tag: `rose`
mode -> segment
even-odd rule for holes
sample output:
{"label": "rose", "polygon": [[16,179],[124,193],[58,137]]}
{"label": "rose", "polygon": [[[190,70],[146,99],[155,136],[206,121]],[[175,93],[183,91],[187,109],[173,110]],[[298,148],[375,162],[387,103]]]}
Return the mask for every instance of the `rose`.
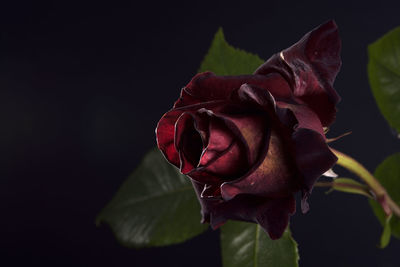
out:
{"label": "rose", "polygon": [[340,56],[340,40],[335,22],[331,21],[324,24],[305,35],[300,41],[289,48],[273,56],[257,69],[253,75],[229,76],[217,76],[210,72],[197,74],[181,92],[181,96],[159,122],[156,131],[158,146],[168,161],[179,168],[182,173],[190,177],[202,208],[203,222],[209,222],[214,229],[231,219],[258,223],[274,239],[280,238],[287,226],[289,218],[295,211],[294,193],[302,191],[302,212],[308,211],[307,199],[316,180],[334,165],[337,159],[327,146],[323,127],[327,127],[334,121],[339,98],[332,85],[341,65]]}

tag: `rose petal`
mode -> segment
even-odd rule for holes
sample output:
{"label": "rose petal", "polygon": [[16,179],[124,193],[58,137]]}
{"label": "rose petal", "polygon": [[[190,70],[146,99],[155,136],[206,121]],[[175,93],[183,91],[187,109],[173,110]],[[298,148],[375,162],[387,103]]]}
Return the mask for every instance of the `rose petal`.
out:
{"label": "rose petal", "polygon": [[255,74],[266,74],[277,71],[283,75],[291,85],[293,89],[294,96],[309,106],[319,117],[323,126],[328,126],[334,121],[336,114],[336,110],[335,105],[339,102],[340,98],[333,88],[333,83],[341,65],[340,55],[341,45],[336,24],[331,20],[306,34],[300,41],[289,48],[274,56],[256,70]]}
{"label": "rose petal", "polygon": [[268,113],[274,113],[276,106],[275,99],[269,91],[265,89],[252,84],[246,84],[241,85],[239,89],[232,92],[230,98],[235,101],[235,100],[249,109],[260,109],[268,111]]}
{"label": "rose petal", "polygon": [[189,113],[185,111],[178,119],[175,125],[175,134],[174,141],[175,147],[179,154],[180,160],[180,169],[181,173],[186,174],[192,170],[198,164],[203,149],[203,145],[202,138],[200,134],[195,127],[195,122],[193,116]]}
{"label": "rose petal", "polygon": [[180,166],[180,161],[178,152],[175,147],[174,141],[175,135],[175,124],[179,117],[185,112],[190,111],[194,112],[202,108],[210,108],[219,106],[223,105],[225,101],[209,101],[211,102],[197,104],[173,109],[164,114],[158,123],[156,129],[156,138],[158,147],[169,162],[179,168]]}
{"label": "rose petal", "polygon": [[210,184],[205,184],[202,192],[201,193],[200,197],[203,198],[216,199],[220,199],[221,197],[220,190],[220,186],[218,186]]}
{"label": "rose petal", "polygon": [[214,100],[224,100],[228,98],[231,93],[245,83],[253,85],[270,91],[275,97],[279,98],[290,99],[292,96],[292,92],[288,83],[282,76],[277,73],[271,73],[267,75],[250,75],[228,76],[217,76],[211,72],[204,72],[196,75],[191,81],[182,91],[181,96],[183,98],[177,101],[176,106],[181,106],[192,103],[196,101],[203,102]]}
{"label": "rose petal", "polygon": [[[225,180],[229,180],[234,179],[242,175],[244,171],[248,169],[248,160],[242,137],[237,134],[238,130],[236,128],[232,132],[232,127],[227,125],[226,117],[221,117],[210,111],[204,110],[201,112],[208,114],[209,118],[208,143],[202,153],[200,161],[195,171],[189,174],[193,179],[198,180],[198,177],[193,173],[196,171],[200,171],[214,174],[219,177],[221,181],[218,186]],[[204,182],[201,179],[200,182]]]}
{"label": "rose petal", "polygon": [[236,127],[239,131],[248,151],[248,160],[250,165],[253,165],[257,160],[266,140],[269,136],[268,121],[268,117],[265,116],[265,114],[260,115],[254,114],[246,114],[241,116],[239,115],[236,116],[232,115],[224,115],[224,119],[226,120],[226,123],[230,123]]}
{"label": "rose petal", "polygon": [[248,194],[265,197],[279,197],[286,196],[299,189],[299,180],[296,174],[296,166],[289,157],[290,153],[283,140],[275,129],[271,129],[268,146],[264,151],[264,155],[260,157],[260,161],[243,177],[234,181],[226,182],[221,185],[221,194],[224,200],[230,200],[240,194]]}
{"label": "rose petal", "polygon": [[297,121],[297,128],[305,128],[313,130],[319,133],[325,138],[325,135],[323,127],[319,118],[318,117],[311,109],[304,105],[296,104],[291,104],[284,102],[279,101],[278,103],[277,101],[277,106],[283,109],[288,109],[292,111]]}
{"label": "rose petal", "polygon": [[205,166],[199,165],[199,169],[209,172],[216,175],[216,176],[220,177],[221,181],[234,179],[240,176],[244,172],[242,171],[247,169],[247,160],[241,160],[242,155],[244,150],[235,142],[230,145],[227,150],[222,153],[217,154],[217,156]]}
{"label": "rose petal", "polygon": [[265,212],[259,211],[256,217],[256,220],[260,225],[269,235],[272,240],[279,239],[283,234],[288,225],[289,217],[295,213],[296,209],[296,204],[295,199],[292,194],[292,196],[285,198],[272,199],[265,204],[269,205],[265,207],[264,206]]}
{"label": "rose petal", "polygon": [[182,88],[181,93],[179,98],[174,104],[173,108],[176,108],[188,106],[198,104],[200,103],[199,99],[189,94],[186,90],[186,88]]}
{"label": "rose petal", "polygon": [[202,184],[192,181],[194,187],[201,205],[202,221],[203,223],[207,222],[211,224],[212,228],[216,229],[225,223],[228,219],[258,223],[269,235],[273,239],[279,239],[287,227],[290,215],[294,214],[295,210],[295,198],[291,195],[285,198],[269,199],[271,198],[262,198],[246,195],[241,195],[229,201],[225,201],[216,199],[203,198],[199,197],[204,187]]}
{"label": "rose petal", "polygon": [[157,125],[156,132],[157,145],[158,147],[169,162],[178,167],[180,166],[180,162],[179,155],[175,147],[174,141],[175,133],[175,123],[177,119],[182,113],[182,111],[176,110],[172,110],[163,115],[163,116],[160,120]]}
{"label": "rose petal", "polygon": [[302,174],[304,187],[303,192],[302,210],[304,214],[309,210],[308,206],[307,199],[311,191],[316,180],[320,177],[336,163],[337,158],[331,151],[327,145],[324,138],[318,133],[309,129],[299,129],[293,134],[293,138],[295,146],[294,148],[297,167],[301,174]]}

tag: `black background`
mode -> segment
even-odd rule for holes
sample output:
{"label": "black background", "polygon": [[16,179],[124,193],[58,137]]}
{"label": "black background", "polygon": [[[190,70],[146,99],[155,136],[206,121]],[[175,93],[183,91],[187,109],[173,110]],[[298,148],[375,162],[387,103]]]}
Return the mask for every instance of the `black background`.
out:
{"label": "black background", "polygon": [[[0,156],[0,266],[221,266],[218,232],[209,232],[183,244],[170,247],[138,250],[127,249],[118,244],[107,227],[95,227],[95,217],[138,163],[145,152],[155,144],[154,128],[161,115],[171,107],[180,90],[196,72],[218,27],[223,26],[227,40],[235,46],[258,54],[264,59],[297,41],[303,34],[329,19],[335,19],[339,27],[343,45],[342,54],[343,66],[334,86],[342,97],[336,122],[329,133],[330,137],[352,130],[353,134],[337,142],[333,146],[357,158],[372,170],[387,156],[400,150],[400,142],[390,130],[377,108],[369,88],[366,71],[367,45],[400,23],[400,5],[383,1],[373,3],[349,1],[338,2],[330,1],[264,1],[256,2],[187,2],[181,3],[144,1],[97,3],[65,1],[44,2],[2,1],[0,5]],[[382,230],[364,198],[340,193],[324,194],[322,189],[316,189],[311,199],[311,211],[306,215],[296,214],[290,222],[301,253],[301,266],[399,266],[400,240],[393,240],[385,251],[375,248]]]}

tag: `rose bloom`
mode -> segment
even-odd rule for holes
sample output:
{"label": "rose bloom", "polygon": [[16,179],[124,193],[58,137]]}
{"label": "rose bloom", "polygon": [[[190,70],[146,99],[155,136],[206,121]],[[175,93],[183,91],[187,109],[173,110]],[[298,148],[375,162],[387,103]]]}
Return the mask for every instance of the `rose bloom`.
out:
{"label": "rose bloom", "polygon": [[341,45],[336,24],[330,21],[308,33],[298,42],[289,48],[274,55],[257,69],[252,75],[229,76],[217,76],[210,72],[199,73],[181,90],[181,95],[172,108],[159,121],[156,132],[158,146],[168,161],[191,179],[202,208],[202,221],[210,223],[214,229],[222,225],[229,219],[258,223],[269,235],[273,240],[280,238],[288,224],[289,218],[295,211],[295,192],[302,192],[301,210],[306,213],[309,209],[307,201],[316,180],[336,163],[337,159],[327,146],[323,127],[329,127],[335,119],[336,110],[335,106],[340,99],[333,87],[334,80],[341,66],[340,53]]}

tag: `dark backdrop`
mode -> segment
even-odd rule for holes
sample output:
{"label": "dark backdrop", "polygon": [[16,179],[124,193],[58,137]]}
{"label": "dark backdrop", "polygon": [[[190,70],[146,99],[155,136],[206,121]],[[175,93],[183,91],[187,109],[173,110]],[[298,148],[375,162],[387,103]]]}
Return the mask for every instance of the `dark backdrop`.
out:
{"label": "dark backdrop", "polygon": [[[95,217],[138,163],[143,154],[155,144],[154,128],[161,115],[171,107],[180,90],[196,72],[218,27],[223,26],[227,40],[235,46],[258,54],[264,59],[297,41],[303,34],[332,17],[338,24],[343,43],[343,66],[335,85],[342,98],[336,122],[332,128],[330,137],[352,130],[353,134],[335,143],[334,147],[353,155],[372,170],[388,155],[400,149],[400,145],[380,114],[369,89],[366,71],[367,45],[400,23],[399,4],[377,1],[373,3],[349,1],[264,1],[256,3],[247,1],[222,3],[201,1],[180,3],[144,1],[127,3],[75,2],[2,1],[0,5],[0,214],[0,266],[7,266],[211,266],[221,266],[217,232],[209,232],[183,244],[165,248],[134,250],[121,247],[114,239],[108,227],[95,227]],[[387,250],[376,249],[381,230],[364,197],[335,193],[326,196],[321,189],[316,189],[311,199],[311,210],[307,215],[297,214],[290,220],[294,235],[299,244],[302,266],[399,266],[400,240],[393,240]]]}

